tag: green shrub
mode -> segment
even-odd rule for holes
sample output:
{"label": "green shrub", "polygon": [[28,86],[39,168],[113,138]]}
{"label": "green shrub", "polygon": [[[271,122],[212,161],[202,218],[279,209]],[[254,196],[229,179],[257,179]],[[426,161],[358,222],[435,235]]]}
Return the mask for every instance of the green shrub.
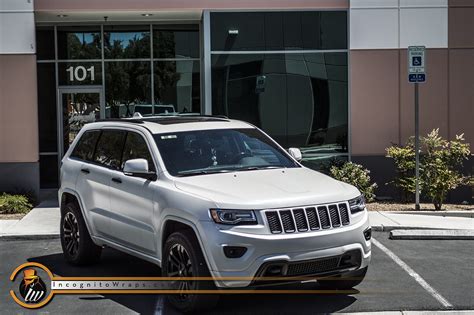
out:
{"label": "green shrub", "polygon": [[365,198],[368,202],[373,201],[375,196],[374,191],[377,187],[377,183],[372,183],[369,175],[370,171],[366,169],[361,165],[350,162],[348,162],[340,166],[335,166],[331,167],[330,172],[331,176],[338,180],[342,181],[349,184],[353,185],[359,189]]}
{"label": "green shrub", "polygon": [[[468,159],[470,155],[470,145],[464,142],[463,135],[456,135],[455,140],[448,141],[439,136],[439,129],[435,129],[426,136],[420,139],[420,190],[423,195],[430,199],[434,205],[436,210],[440,210],[445,199],[449,191],[454,189],[461,185],[468,185],[472,180],[470,176],[465,176],[459,171],[462,167],[463,161]],[[397,177],[392,183],[406,192],[413,194],[415,191],[415,152],[413,142],[413,138],[411,138],[404,147],[394,146],[387,148],[387,157],[393,158],[397,169]]]}
{"label": "green shrub", "polygon": [[5,193],[0,193],[0,214],[24,213],[26,213],[32,209],[32,204],[28,200],[28,198],[22,195],[13,195]]}
{"label": "green shrub", "polygon": [[413,138],[410,138],[407,142],[405,146],[400,146],[394,145],[386,149],[386,156],[393,159],[396,167],[397,176],[393,180],[388,183],[392,184],[401,189],[402,195],[402,201],[405,202],[411,201],[416,188],[415,177],[415,154]]}

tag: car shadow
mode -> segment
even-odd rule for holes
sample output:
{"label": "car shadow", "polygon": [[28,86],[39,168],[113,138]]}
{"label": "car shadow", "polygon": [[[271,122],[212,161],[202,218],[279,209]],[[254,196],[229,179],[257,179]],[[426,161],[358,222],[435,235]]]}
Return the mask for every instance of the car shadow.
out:
{"label": "car shadow", "polygon": [[[345,309],[357,300],[358,290],[354,290],[351,294],[241,294],[223,294],[215,308],[207,314],[275,314],[296,314],[332,313]],[[31,262],[37,262],[47,266],[56,275],[66,277],[123,277],[146,276],[155,277],[161,275],[161,270],[156,265],[124,253],[107,248],[103,250],[100,263],[90,266],[73,266],[65,262],[61,253],[34,257],[27,260]],[[165,303],[162,295],[112,295],[79,295],[78,299],[85,301],[91,301],[108,299],[140,314],[164,314],[168,315],[181,314]],[[280,289],[318,290],[317,283],[307,283],[279,286]],[[265,289],[274,289],[277,287],[265,287]]]}

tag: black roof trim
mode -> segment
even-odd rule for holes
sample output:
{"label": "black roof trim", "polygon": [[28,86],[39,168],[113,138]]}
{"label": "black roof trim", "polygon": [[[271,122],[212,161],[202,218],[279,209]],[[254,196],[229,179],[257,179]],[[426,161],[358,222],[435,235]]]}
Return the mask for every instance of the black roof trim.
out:
{"label": "black roof trim", "polygon": [[159,116],[154,116],[135,118],[118,118],[100,119],[95,122],[116,122],[127,123],[142,124],[146,122],[156,123],[158,124],[167,125],[184,123],[203,122],[227,122],[231,121],[225,116],[211,115],[161,115],[163,116],[157,115]]}
{"label": "black roof trim", "polygon": [[94,121],[97,122],[120,122],[140,124],[142,124],[145,122],[141,119],[130,119],[112,118],[107,118],[105,119],[101,119]]}

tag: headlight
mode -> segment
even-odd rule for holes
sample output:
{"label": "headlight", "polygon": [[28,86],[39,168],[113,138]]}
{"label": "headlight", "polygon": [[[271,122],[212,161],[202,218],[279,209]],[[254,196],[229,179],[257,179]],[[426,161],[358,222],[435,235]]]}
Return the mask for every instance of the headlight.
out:
{"label": "headlight", "polygon": [[365,199],[363,195],[360,195],[359,197],[352,199],[348,201],[349,203],[350,209],[352,214],[354,214],[364,210],[366,205],[365,204]]}
{"label": "headlight", "polygon": [[210,209],[211,216],[215,222],[220,224],[239,225],[252,225],[257,224],[257,220],[254,211],[250,210],[236,210]]}

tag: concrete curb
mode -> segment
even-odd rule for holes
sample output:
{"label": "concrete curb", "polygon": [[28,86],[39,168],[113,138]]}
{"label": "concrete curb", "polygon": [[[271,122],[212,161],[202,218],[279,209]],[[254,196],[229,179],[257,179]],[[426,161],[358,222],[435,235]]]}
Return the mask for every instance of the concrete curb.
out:
{"label": "concrete curb", "polygon": [[390,232],[394,230],[447,230],[444,228],[422,227],[412,226],[405,226],[397,225],[391,226],[387,225],[380,225],[378,226],[372,226],[372,230],[374,231],[381,232]]}
{"label": "concrete curb", "polygon": [[403,214],[424,215],[436,216],[449,217],[473,218],[474,218],[474,211],[385,211],[388,213]]}
{"label": "concrete curb", "polygon": [[389,239],[400,240],[474,240],[474,230],[420,230],[422,229],[403,230],[398,229],[390,232]]}
{"label": "concrete curb", "polygon": [[42,240],[55,239],[59,239],[61,235],[57,234],[29,234],[31,235],[26,234],[20,235],[22,234],[0,234],[0,240],[7,240],[5,241],[14,240]]}

